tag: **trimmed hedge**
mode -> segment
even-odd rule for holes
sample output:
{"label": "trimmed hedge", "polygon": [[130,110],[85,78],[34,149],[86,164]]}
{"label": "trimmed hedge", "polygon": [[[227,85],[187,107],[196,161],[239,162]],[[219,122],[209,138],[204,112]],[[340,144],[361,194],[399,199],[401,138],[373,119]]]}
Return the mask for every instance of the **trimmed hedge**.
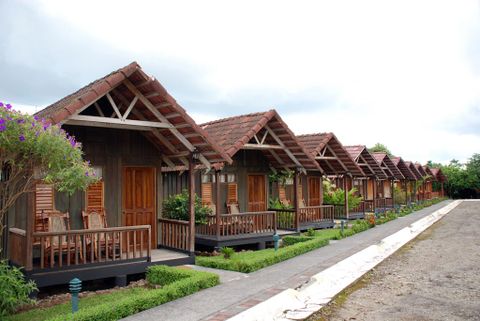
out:
{"label": "trimmed hedge", "polygon": [[290,246],[294,244],[309,241],[315,238],[312,236],[306,236],[300,235],[302,236],[286,236],[282,238],[283,245],[286,246]]}
{"label": "trimmed hedge", "polygon": [[[122,297],[115,293],[115,300],[109,300],[109,294],[98,295],[95,302],[99,302],[98,304],[86,305],[82,306],[78,312],[73,315],[64,311],[44,320],[51,321],[62,321],[66,320],[85,321],[102,321],[117,320],[145,310],[194,293],[200,290],[214,286],[219,284],[219,276],[215,274],[201,271],[190,270],[164,266],[150,266],[147,271],[147,279],[150,283],[163,286],[161,288],[155,289],[139,288],[125,289]],[[105,297],[105,302],[97,299],[102,297]],[[84,299],[80,299],[81,304],[83,300],[88,301],[89,297]],[[71,304],[66,304],[67,309]],[[28,311],[25,313],[30,313],[33,311]],[[43,313],[39,311],[36,313]]]}
{"label": "trimmed hedge", "polygon": [[276,251],[273,249],[269,249],[257,251],[249,251],[236,253],[229,259],[224,259],[223,256],[205,257],[196,257],[196,264],[199,265],[208,267],[249,273],[294,257],[324,246],[328,245],[329,241],[325,239],[313,238],[313,239],[281,248]]}

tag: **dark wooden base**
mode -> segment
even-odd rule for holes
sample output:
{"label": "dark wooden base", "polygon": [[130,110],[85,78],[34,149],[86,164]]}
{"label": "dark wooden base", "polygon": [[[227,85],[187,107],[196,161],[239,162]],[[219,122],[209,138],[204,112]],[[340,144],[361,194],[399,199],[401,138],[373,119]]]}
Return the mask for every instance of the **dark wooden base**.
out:
{"label": "dark wooden base", "polygon": [[[213,248],[218,248],[228,246],[239,246],[244,245],[257,244],[257,249],[264,249],[267,242],[273,242],[273,233],[266,233],[264,234],[249,234],[226,236],[220,236],[218,239],[216,236],[200,235],[196,234],[195,244]],[[294,235],[298,233],[294,231],[281,230],[276,231],[280,236],[289,235]]]}
{"label": "dark wooden base", "polygon": [[78,278],[83,281],[101,279],[115,277],[125,277],[132,274],[142,273],[146,271],[147,267],[153,265],[162,265],[175,266],[195,263],[195,258],[193,255],[179,258],[175,258],[150,262],[143,261],[139,262],[124,262],[120,263],[112,262],[111,264],[89,265],[83,266],[79,265],[66,268],[35,270],[25,272],[26,277],[29,279],[34,280],[39,288],[48,286],[66,284],[73,278]]}
{"label": "dark wooden base", "polygon": [[305,222],[300,224],[300,231],[306,231],[309,229],[322,229],[333,228],[335,225],[336,224],[332,221],[322,221],[320,222]]}

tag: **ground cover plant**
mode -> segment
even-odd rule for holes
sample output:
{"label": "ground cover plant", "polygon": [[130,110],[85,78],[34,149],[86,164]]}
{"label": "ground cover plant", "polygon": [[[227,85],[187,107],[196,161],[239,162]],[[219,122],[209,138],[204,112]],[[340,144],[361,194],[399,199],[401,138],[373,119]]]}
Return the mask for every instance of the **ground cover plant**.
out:
{"label": "ground cover plant", "polygon": [[35,309],[7,317],[6,320],[11,321],[61,321],[65,320],[86,321],[98,321],[117,320],[150,308],[191,294],[203,289],[211,287],[219,284],[219,279],[218,275],[211,273],[185,269],[163,266],[153,266],[148,268],[146,276],[148,283],[151,287],[140,287],[125,289],[120,289],[111,293],[96,295],[80,299],[79,306],[79,310],[73,317],[71,311],[71,305],[68,303],[54,306],[42,309]]}

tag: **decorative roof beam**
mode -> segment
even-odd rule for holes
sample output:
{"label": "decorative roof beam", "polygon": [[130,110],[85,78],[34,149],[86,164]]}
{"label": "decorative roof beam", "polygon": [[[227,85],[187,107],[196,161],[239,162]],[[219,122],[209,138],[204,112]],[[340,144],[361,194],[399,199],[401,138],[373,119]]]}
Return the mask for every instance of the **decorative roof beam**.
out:
{"label": "decorative roof beam", "polygon": [[138,130],[145,130],[149,131],[153,128],[159,128],[168,129],[172,127],[172,125],[161,123],[148,121],[134,120],[130,120],[128,119],[124,120],[115,118],[111,118],[95,116],[73,115],[66,122],[66,124],[69,124],[81,126],[89,126],[111,128],[130,128],[134,128]]}
{"label": "decorative roof beam", "polygon": [[[166,117],[162,115],[144,95],[127,79],[125,78],[124,83],[127,87],[133,94],[137,95],[144,105],[151,111],[154,116],[158,118],[161,122],[170,123]],[[175,128],[168,128],[176,138],[179,139],[182,144],[191,152],[195,151],[195,147]],[[211,166],[210,162],[201,154],[199,154],[199,160],[208,168],[212,167]]]}
{"label": "decorative roof beam", "polygon": [[278,137],[268,125],[265,125],[265,128],[279,145],[283,148],[285,152],[289,157],[295,164],[296,165],[301,168],[304,173],[306,173],[306,171],[299,161],[296,158],[292,153]]}

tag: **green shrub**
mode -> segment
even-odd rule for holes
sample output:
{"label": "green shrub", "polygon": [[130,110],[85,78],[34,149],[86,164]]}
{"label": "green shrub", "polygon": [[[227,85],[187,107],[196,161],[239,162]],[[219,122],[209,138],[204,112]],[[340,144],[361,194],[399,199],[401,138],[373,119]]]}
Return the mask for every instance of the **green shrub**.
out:
{"label": "green shrub", "polygon": [[365,220],[355,220],[354,224],[353,222],[352,230],[355,234],[369,229],[370,227],[369,223]]}
{"label": "green shrub", "polygon": [[192,270],[186,270],[170,267],[160,266],[149,267],[147,274],[147,278],[151,283],[164,285],[158,289],[145,289],[133,292],[133,290],[131,295],[126,295],[114,301],[110,301],[80,309],[73,317],[71,314],[64,314],[48,319],[50,321],[62,321],[66,320],[85,321],[102,321],[117,320],[142,311],[159,305],[191,294],[203,289],[211,287],[219,284],[219,279],[218,275],[211,273]]}
{"label": "green shrub", "polygon": [[305,234],[306,236],[310,236],[311,237],[315,236],[315,230],[313,228],[309,228]]}
{"label": "green shrub", "polygon": [[196,264],[199,265],[208,267],[249,273],[280,262],[321,247],[328,245],[329,241],[325,239],[318,238],[314,238],[311,240],[295,244],[281,248],[276,251],[273,249],[269,249],[257,251],[249,251],[238,253],[231,259],[227,260],[220,256],[210,257],[196,257]]}
{"label": "green shrub", "polygon": [[[184,189],[181,194],[173,195],[164,200],[163,205],[163,217],[170,219],[174,219],[178,220],[189,221],[189,195],[188,190]],[[201,204],[201,199],[195,194],[195,224],[206,224],[206,220],[208,215],[212,215],[212,209]]]}
{"label": "green shrub", "polygon": [[195,270],[191,270],[174,268],[162,265],[158,265],[156,266],[151,266],[147,268],[146,275],[146,280],[151,284],[160,285],[164,286],[165,285],[170,284],[179,280],[191,277],[191,276],[195,275],[196,271]]}
{"label": "green shrub", "polygon": [[235,252],[233,248],[229,247],[222,247],[220,250],[220,251],[225,259],[230,259],[233,255]]}
{"label": "green shrub", "polygon": [[0,262],[0,317],[8,315],[14,312],[17,308],[23,304],[30,303],[29,294],[33,291],[38,289],[33,281],[26,281],[22,272],[18,268],[9,266],[5,260]]}
{"label": "green shrub", "polygon": [[298,243],[309,241],[313,239],[313,237],[309,236],[286,236],[282,238],[283,244],[285,246],[289,246]]}

